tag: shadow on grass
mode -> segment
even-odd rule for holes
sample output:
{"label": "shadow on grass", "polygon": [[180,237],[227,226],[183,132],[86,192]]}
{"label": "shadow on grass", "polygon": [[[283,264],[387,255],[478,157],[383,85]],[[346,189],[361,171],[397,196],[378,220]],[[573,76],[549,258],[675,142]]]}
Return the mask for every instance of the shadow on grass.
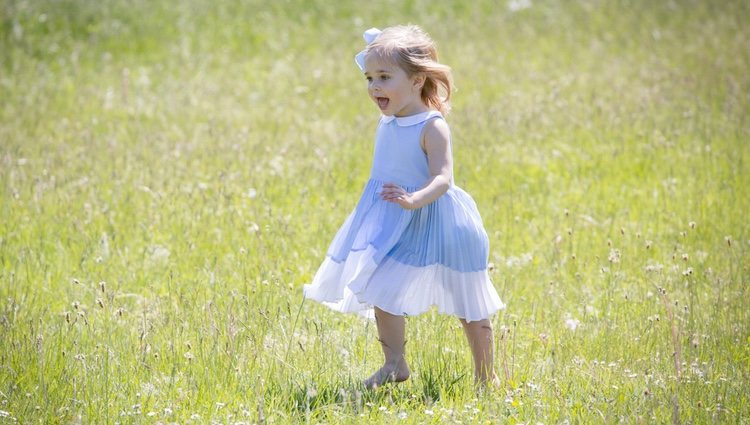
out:
{"label": "shadow on grass", "polygon": [[396,405],[418,409],[430,406],[441,399],[458,397],[466,388],[466,374],[457,374],[446,365],[422,369],[411,377],[409,381],[397,384],[388,384],[373,390],[365,389],[361,383],[350,379],[330,382],[316,380],[293,383],[289,386],[285,385],[276,385],[266,388],[266,400],[274,400],[276,405],[292,415],[305,415],[317,410],[335,406],[351,413],[358,414],[374,407]]}

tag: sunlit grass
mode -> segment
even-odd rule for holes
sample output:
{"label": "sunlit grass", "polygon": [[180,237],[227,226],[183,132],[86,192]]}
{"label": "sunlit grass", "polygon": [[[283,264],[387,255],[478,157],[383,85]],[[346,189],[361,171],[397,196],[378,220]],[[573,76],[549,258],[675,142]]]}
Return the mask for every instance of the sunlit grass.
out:
{"label": "sunlit grass", "polygon": [[[1,421],[28,423],[113,422],[246,423],[327,422],[424,423],[496,421],[514,423],[671,422],[740,422],[749,416],[750,326],[747,303],[750,192],[749,151],[750,52],[746,2],[512,2],[392,2],[387,6],[330,2],[67,1],[0,2],[0,401]],[[477,202],[490,238],[493,282],[509,309],[495,317],[497,370],[505,382],[502,390],[477,393],[472,384],[472,363],[458,320],[431,312],[407,321],[407,355],[414,372],[411,381],[372,393],[358,385],[381,361],[374,324],[301,300],[301,285],[310,281],[336,229],[354,205],[369,172],[376,115],[352,59],[365,28],[406,22],[422,24],[438,42],[442,59],[453,67],[457,87],[451,116],[456,180]]]}

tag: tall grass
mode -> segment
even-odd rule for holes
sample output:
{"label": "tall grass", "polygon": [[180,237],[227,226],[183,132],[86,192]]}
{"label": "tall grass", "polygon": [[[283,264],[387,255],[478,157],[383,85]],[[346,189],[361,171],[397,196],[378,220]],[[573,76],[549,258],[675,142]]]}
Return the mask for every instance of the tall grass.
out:
{"label": "tall grass", "polygon": [[[315,1],[3,1],[0,9],[0,420],[25,423],[179,422],[183,423],[390,422],[420,423],[498,421],[513,423],[670,422],[743,422],[749,417],[750,323],[747,306],[750,191],[749,158],[750,35],[746,25],[750,7],[744,1],[392,2],[362,4]],[[365,28],[407,22],[420,23],[438,42],[442,60],[453,67],[457,87],[451,116],[456,181],[475,197],[490,237],[493,282],[509,309],[493,318],[501,390],[478,392],[473,388],[471,359],[457,320],[431,312],[408,320],[408,358],[415,372],[410,382],[372,392],[362,391],[357,382],[380,366],[374,324],[301,301],[301,285],[310,281],[334,233],[354,204],[368,175],[377,113],[366,96],[364,80],[352,62]]]}

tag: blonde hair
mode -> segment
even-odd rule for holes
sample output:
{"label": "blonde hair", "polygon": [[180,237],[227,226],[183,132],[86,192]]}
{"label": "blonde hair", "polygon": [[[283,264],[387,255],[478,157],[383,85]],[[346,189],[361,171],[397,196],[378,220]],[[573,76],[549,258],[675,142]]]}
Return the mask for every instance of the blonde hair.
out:
{"label": "blonde hair", "polygon": [[374,54],[386,60],[394,63],[404,70],[409,77],[422,74],[425,79],[421,92],[421,99],[426,105],[446,114],[450,111],[450,99],[452,88],[452,74],[449,66],[439,63],[435,43],[424,30],[414,24],[405,26],[395,26],[386,28],[365,50],[365,55]]}

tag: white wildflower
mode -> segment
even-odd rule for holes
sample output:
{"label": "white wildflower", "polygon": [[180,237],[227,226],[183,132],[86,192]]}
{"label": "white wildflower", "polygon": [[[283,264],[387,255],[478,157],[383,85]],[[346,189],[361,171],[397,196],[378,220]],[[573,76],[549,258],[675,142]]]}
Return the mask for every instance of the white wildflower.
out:
{"label": "white wildflower", "polygon": [[154,264],[166,262],[170,255],[170,251],[165,247],[158,245],[153,245],[149,247],[149,259],[150,263]]}
{"label": "white wildflower", "polygon": [[154,384],[150,382],[146,382],[141,385],[141,392],[147,396],[156,395],[158,394],[158,391]]}
{"label": "white wildflower", "polygon": [[532,4],[531,0],[509,0],[507,6],[510,12],[516,12],[521,10],[531,8]]}
{"label": "white wildflower", "polygon": [[109,238],[107,233],[103,232],[100,238],[99,245],[99,257],[102,261],[107,259],[108,259],[110,255],[110,251]]}
{"label": "white wildflower", "polygon": [[577,319],[573,318],[567,318],[564,323],[567,328],[573,331],[575,331],[581,322]]}
{"label": "white wildflower", "polygon": [[518,267],[522,267],[530,263],[533,259],[532,253],[524,253],[517,257],[515,256],[508,257],[506,260],[506,266],[509,268]]}
{"label": "white wildflower", "polygon": [[663,269],[663,265],[659,263],[651,263],[647,265],[646,265],[644,269],[647,272],[659,272]]}
{"label": "white wildflower", "polygon": [[609,254],[608,258],[609,262],[614,263],[619,263],[620,261],[620,251],[617,249],[612,249]]}
{"label": "white wildflower", "polygon": [[268,165],[269,165],[271,169],[271,173],[274,175],[281,175],[284,169],[283,159],[281,156],[277,155],[269,161]]}

